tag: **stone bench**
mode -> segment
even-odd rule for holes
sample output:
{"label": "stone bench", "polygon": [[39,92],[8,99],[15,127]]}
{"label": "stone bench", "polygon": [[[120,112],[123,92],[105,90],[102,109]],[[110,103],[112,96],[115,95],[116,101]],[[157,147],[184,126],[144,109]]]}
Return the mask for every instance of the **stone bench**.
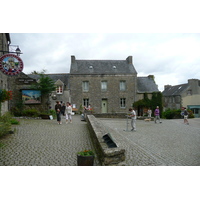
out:
{"label": "stone bench", "polygon": [[[104,128],[104,126],[100,120],[98,119],[93,115],[87,115],[86,121],[87,121],[91,136],[98,158],[102,165],[109,166],[116,165],[121,166],[119,165],[124,165],[123,161],[125,160],[125,149],[120,148],[118,145],[116,140],[112,138],[112,133],[107,133]],[[109,146],[108,143],[110,142],[113,144]],[[106,139],[110,141],[106,143]]]}

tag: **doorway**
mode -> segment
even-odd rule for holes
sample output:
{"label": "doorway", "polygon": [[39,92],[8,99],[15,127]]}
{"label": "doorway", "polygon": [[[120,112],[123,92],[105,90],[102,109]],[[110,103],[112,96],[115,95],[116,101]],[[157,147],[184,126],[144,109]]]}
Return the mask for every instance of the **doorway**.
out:
{"label": "doorway", "polygon": [[108,109],[107,111],[108,106],[107,108],[108,102],[107,104],[107,99],[102,99],[102,113],[107,113]]}

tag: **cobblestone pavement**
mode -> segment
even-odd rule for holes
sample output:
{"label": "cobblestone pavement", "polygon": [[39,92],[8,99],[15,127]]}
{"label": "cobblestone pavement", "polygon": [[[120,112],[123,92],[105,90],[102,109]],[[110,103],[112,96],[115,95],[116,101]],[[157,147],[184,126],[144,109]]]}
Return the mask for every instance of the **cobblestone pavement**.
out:
{"label": "cobblestone pavement", "polygon": [[[21,123],[20,125],[16,126],[16,133],[7,136],[0,139],[0,166],[77,166],[77,160],[76,153],[83,150],[88,149],[93,149],[92,143],[90,139],[89,131],[87,127],[87,123],[80,120],[80,116],[76,114],[73,118],[73,124],[66,124],[64,119],[62,119],[62,125],[57,124],[56,120],[48,120],[20,119]],[[97,161],[96,159],[94,165],[99,165],[98,159]]]}
{"label": "cobblestone pavement", "polygon": [[[142,120],[137,120],[136,124],[137,128],[137,132],[130,132],[130,118],[128,122],[128,131],[127,126],[126,119],[100,119],[104,125],[104,130],[111,133],[112,137],[117,140],[117,143],[120,147],[125,148],[126,155],[125,166],[132,166],[200,166],[200,118],[193,119],[189,119],[190,125],[184,125],[182,120],[162,120],[163,123],[159,124],[155,124],[153,121],[149,122],[145,122]],[[90,137],[86,122],[81,121],[79,115],[74,115],[72,124],[66,124],[64,119],[62,119],[63,123],[62,125],[58,125],[56,120],[32,120],[20,119],[21,123],[19,126],[15,126],[16,130],[15,134],[8,135],[0,139],[0,166],[76,166],[77,162],[76,153],[85,149],[94,149]],[[100,165],[97,159],[95,159],[95,165],[98,166]]]}
{"label": "cobblestone pavement", "polygon": [[183,119],[173,120],[162,120],[162,123],[146,122],[142,120],[136,120],[137,131],[135,132],[130,131],[130,118],[128,121],[128,132],[127,129],[127,119],[101,119],[104,125],[107,126],[107,131],[111,133],[113,137],[113,139],[117,139],[119,147],[125,148],[126,156],[125,164],[128,166],[138,165],[141,166],[200,166],[200,118],[193,119],[189,119],[190,125],[183,125]]}

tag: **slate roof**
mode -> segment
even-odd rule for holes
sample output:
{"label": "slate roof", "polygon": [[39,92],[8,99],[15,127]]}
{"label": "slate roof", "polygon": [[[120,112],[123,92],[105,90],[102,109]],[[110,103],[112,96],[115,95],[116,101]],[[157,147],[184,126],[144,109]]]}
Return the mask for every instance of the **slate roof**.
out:
{"label": "slate roof", "polygon": [[162,92],[163,96],[174,96],[179,95],[189,87],[188,83],[186,84],[182,84],[174,86],[168,86],[164,88],[166,89]]}
{"label": "slate roof", "polygon": [[155,83],[153,79],[149,77],[137,77],[137,89],[138,93],[146,93],[144,92],[150,93],[155,92],[159,92],[158,87]]}
{"label": "slate roof", "polygon": [[133,65],[134,64],[127,64],[129,63],[125,60],[76,60],[75,63],[71,63],[71,67],[70,72],[72,74],[109,74],[137,74],[137,73]]}
{"label": "slate roof", "polygon": [[[59,78],[64,84],[68,86],[69,82],[69,73],[62,73],[58,74],[44,74],[46,75],[56,82]],[[28,76],[37,80],[41,77],[37,74],[28,74]]]}

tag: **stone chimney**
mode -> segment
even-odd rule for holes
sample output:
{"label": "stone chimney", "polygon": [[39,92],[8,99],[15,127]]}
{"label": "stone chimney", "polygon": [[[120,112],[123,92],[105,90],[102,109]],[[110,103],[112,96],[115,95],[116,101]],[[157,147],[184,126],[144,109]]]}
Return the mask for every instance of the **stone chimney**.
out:
{"label": "stone chimney", "polygon": [[75,63],[76,58],[74,58],[76,57],[72,55],[71,58],[71,63]]}
{"label": "stone chimney", "polygon": [[129,64],[133,64],[132,61],[132,56],[128,56],[126,59],[127,63]]}
{"label": "stone chimney", "polygon": [[197,79],[188,79],[188,84],[190,88],[191,89],[193,94],[198,94],[200,91],[200,81]]}
{"label": "stone chimney", "polygon": [[154,80],[154,75],[148,75],[148,78]]}
{"label": "stone chimney", "polygon": [[164,90],[168,89],[173,86],[171,85],[164,85]]}

